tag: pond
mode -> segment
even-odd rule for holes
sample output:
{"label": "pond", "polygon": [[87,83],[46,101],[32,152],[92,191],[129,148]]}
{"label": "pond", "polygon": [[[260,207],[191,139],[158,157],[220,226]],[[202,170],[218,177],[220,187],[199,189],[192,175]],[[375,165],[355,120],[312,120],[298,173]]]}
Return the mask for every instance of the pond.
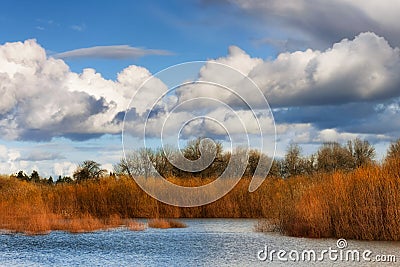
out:
{"label": "pond", "polygon": [[[73,234],[57,231],[41,236],[28,236],[17,234],[0,234],[0,266],[7,266],[294,266],[307,266],[311,265],[320,266],[378,266],[397,266],[396,262],[377,263],[376,260],[400,261],[400,242],[372,242],[347,240],[347,247],[338,250],[336,239],[313,239],[286,237],[275,233],[259,233],[254,231],[254,226],[257,221],[252,219],[182,219],[188,226],[187,228],[171,229],[147,229],[143,231],[136,232],[121,228],[82,234]],[[337,250],[337,259],[327,252],[323,254],[324,260],[318,261],[322,250]],[[359,251],[360,261],[352,260],[350,251]],[[272,253],[272,261],[269,257],[274,250],[282,250],[287,253],[281,256],[278,260],[278,253]],[[367,258],[371,261],[367,261],[361,256],[367,250],[371,251]],[[310,250],[316,251],[316,259],[306,257],[311,256]]]}

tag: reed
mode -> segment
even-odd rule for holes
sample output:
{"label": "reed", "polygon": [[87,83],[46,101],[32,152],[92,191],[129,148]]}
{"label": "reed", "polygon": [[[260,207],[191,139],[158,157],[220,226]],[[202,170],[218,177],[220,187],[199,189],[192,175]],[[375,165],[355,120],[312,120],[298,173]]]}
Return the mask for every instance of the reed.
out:
{"label": "reed", "polygon": [[[289,181],[285,181],[283,189],[286,193],[284,199],[279,207],[280,212],[275,223],[277,228],[283,233],[291,236],[312,237],[316,238],[329,237],[368,240],[400,240],[400,174],[399,161],[393,161],[379,166],[366,166],[349,173],[338,172],[329,174],[321,174],[310,177],[297,176]],[[261,231],[268,231],[271,225],[261,223]]]}
{"label": "reed", "polygon": [[[297,176],[286,179],[269,177],[253,194],[248,192],[250,178],[242,178],[232,191],[217,201],[200,207],[182,208],[161,203],[149,196],[130,177],[106,177],[96,181],[86,181],[79,183],[50,185],[30,183],[6,176],[0,176],[0,229],[29,234],[44,234],[54,230],[63,230],[77,233],[119,227],[124,225],[131,230],[144,230],[146,226],[130,218],[172,218],[150,220],[147,226],[164,228],[184,226],[170,220],[176,218],[262,218],[256,229],[260,231],[279,231],[287,235],[310,237],[340,237],[352,239],[375,240],[400,240],[400,160],[394,159],[379,165],[370,165],[361,167],[351,172],[315,173],[308,176]],[[197,177],[183,178],[168,177],[167,179],[177,184],[188,186],[199,186],[214,179],[205,180]],[[154,179],[148,179],[148,183],[154,183]]]}
{"label": "reed", "polygon": [[128,220],[125,225],[126,225],[127,228],[132,231],[142,231],[146,229],[146,224],[139,222],[138,222],[134,220]]}
{"label": "reed", "polygon": [[170,219],[162,219],[156,218],[158,219],[152,219],[148,221],[148,226],[151,228],[158,228],[162,229],[173,228],[183,228],[187,227],[186,224],[183,223],[179,221]]}

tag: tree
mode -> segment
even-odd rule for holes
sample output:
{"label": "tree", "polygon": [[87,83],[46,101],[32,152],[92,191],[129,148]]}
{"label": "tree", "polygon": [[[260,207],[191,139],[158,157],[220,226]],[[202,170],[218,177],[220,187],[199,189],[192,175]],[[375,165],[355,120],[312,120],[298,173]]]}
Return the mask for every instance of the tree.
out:
{"label": "tree", "polygon": [[268,176],[273,177],[284,177],[284,161],[283,159],[279,159],[275,158],[272,163],[269,171]]}
{"label": "tree", "polygon": [[67,176],[62,177],[60,174],[56,182],[56,184],[63,183],[72,183],[73,181],[73,179],[71,177]]}
{"label": "tree", "polygon": [[184,167],[187,171],[181,170],[177,168],[174,168],[174,175],[182,177],[189,175],[201,177],[203,178],[215,176],[219,176],[224,170],[225,162],[222,154],[223,150],[222,144],[219,142],[215,142],[207,138],[197,138],[197,139],[188,141],[186,146],[182,151],[183,158],[177,155],[175,164],[176,163]]}
{"label": "tree", "polygon": [[400,159],[400,140],[399,138],[396,142],[392,142],[387,152],[386,160]]}
{"label": "tree", "polygon": [[124,158],[122,158],[118,164],[114,165],[114,171],[119,175],[127,175],[131,177],[136,176],[141,176],[148,177],[154,174],[154,170],[153,163],[155,156],[153,151],[149,148],[141,148],[127,153]]}
{"label": "tree", "polygon": [[94,161],[88,160],[83,162],[82,162],[74,173],[73,176],[76,181],[82,181],[90,179],[97,179],[103,176],[103,175],[106,171],[105,169],[101,169],[101,165]]}
{"label": "tree", "polygon": [[272,159],[265,154],[258,150],[252,149],[248,152],[248,162],[247,167],[245,173],[246,176],[251,177],[255,175],[256,176],[264,175],[264,174],[268,175],[269,174],[265,172],[267,171],[269,167],[271,172],[272,164]]}
{"label": "tree", "polygon": [[39,182],[40,180],[40,178],[38,172],[35,170],[33,170],[31,176],[30,175],[30,180],[33,182]]}
{"label": "tree", "polygon": [[29,177],[21,170],[22,171],[19,171],[16,177],[17,179],[22,180],[29,181]]}
{"label": "tree", "polygon": [[375,155],[375,148],[366,140],[362,140],[358,138],[357,138],[352,141],[349,141],[347,145],[347,149],[348,149],[353,158],[354,163],[355,167],[358,167],[370,164],[374,161]]}
{"label": "tree", "polygon": [[248,154],[248,162],[245,174],[246,176],[251,177],[253,176],[255,172],[261,158],[261,152],[257,150],[250,150]]}
{"label": "tree", "polygon": [[338,170],[349,171],[355,168],[354,159],[353,161],[353,156],[350,151],[346,148],[341,146],[338,142],[331,142],[327,143],[324,143],[317,153],[317,171],[330,172],[336,171]]}
{"label": "tree", "polygon": [[302,158],[301,163],[302,172],[307,175],[309,175],[313,174],[316,170],[317,162],[317,158],[314,154],[309,157],[305,158]]}
{"label": "tree", "polygon": [[166,145],[161,148],[158,148],[153,155],[153,163],[154,167],[159,174],[164,177],[168,177],[172,175],[173,171],[173,166],[170,162],[169,159],[173,159],[178,152],[178,151],[170,146]]}
{"label": "tree", "polygon": [[288,177],[298,175],[302,173],[303,172],[302,165],[303,161],[301,155],[301,149],[299,145],[294,143],[292,143],[288,146],[287,151],[284,159],[283,168],[284,170],[283,177]]}

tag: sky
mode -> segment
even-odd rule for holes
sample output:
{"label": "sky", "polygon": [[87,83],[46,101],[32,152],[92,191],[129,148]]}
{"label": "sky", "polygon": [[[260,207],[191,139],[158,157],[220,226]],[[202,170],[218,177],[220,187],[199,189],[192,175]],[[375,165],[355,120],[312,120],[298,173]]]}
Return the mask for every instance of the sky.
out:
{"label": "sky", "polygon": [[[123,155],[122,130],[130,148],[141,147],[143,128],[147,127],[150,147],[158,144],[160,125],[164,125],[168,136],[179,135],[180,142],[199,136],[214,138],[229,146],[229,136],[242,143],[243,131],[236,126],[244,122],[246,132],[255,139],[258,127],[251,122],[257,121],[266,132],[267,152],[273,155],[272,130],[276,130],[276,156],[281,157],[290,143],[301,144],[304,154],[314,153],[321,143],[335,141],[343,143],[356,137],[368,140],[376,147],[378,161],[383,158],[389,143],[400,138],[400,29],[398,25],[400,2],[395,0],[380,1],[376,0],[310,0],[142,1],[1,1],[0,17],[0,173],[9,174],[22,170],[29,174],[36,169],[43,176],[71,175],[78,164],[84,160],[94,160],[110,171]],[[226,90],[210,85],[211,81],[237,90],[252,108],[247,110]],[[170,87],[189,80],[209,81],[209,85],[189,84],[168,91]],[[197,63],[172,66],[192,61],[202,61]],[[124,113],[129,118],[124,125]],[[204,98],[218,100],[213,102]]]}

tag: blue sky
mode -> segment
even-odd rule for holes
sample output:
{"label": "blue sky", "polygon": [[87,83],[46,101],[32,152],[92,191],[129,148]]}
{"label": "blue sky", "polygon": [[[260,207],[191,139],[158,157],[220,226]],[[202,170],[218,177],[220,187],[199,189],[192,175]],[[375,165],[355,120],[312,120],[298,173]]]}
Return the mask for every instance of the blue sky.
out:
{"label": "blue sky", "polygon": [[153,73],[172,65],[187,61],[200,60],[219,57],[226,54],[227,47],[233,44],[241,47],[250,53],[264,57],[273,56],[273,48],[263,45],[254,45],[255,40],[261,35],[251,26],[256,24],[250,17],[238,21],[235,15],[235,8],[228,8],[223,5],[214,7],[195,1],[121,1],[117,3],[112,1],[105,1],[100,4],[95,1],[74,1],[64,2],[42,1],[7,1],[3,6],[0,18],[2,22],[0,27],[2,34],[0,38],[1,43],[35,38],[49,53],[58,53],[75,49],[103,45],[118,45],[123,44],[139,47],[167,50],[173,52],[173,56],[163,57],[145,57],[134,60],[130,59],[113,61],[98,59],[94,60],[76,59],[66,61],[73,71],[78,72],[87,67],[94,67],[107,78],[115,78],[117,73],[126,67],[132,64],[144,66]]}
{"label": "blue sky", "polygon": [[[294,142],[302,144],[305,155],[314,152],[321,143],[327,141],[345,142],[356,137],[367,139],[376,146],[379,160],[383,157],[388,144],[400,136],[399,125],[399,80],[396,75],[400,69],[400,31],[397,25],[400,7],[396,1],[349,1],[345,0],[325,1],[286,1],[270,0],[200,1],[2,1],[0,12],[0,71],[1,94],[0,117],[0,173],[12,173],[21,169],[29,173],[34,169],[46,176],[69,175],[79,162],[89,158],[98,161],[109,169],[121,156],[121,116],[130,98],[123,90],[134,90],[143,79],[170,66],[188,61],[211,60],[232,66],[255,81],[273,109],[277,132],[277,155],[282,156],[288,144]],[[188,125],[187,136],[210,133],[219,136],[215,129],[203,121],[202,130]],[[198,76],[221,82],[221,77],[209,67]],[[190,88],[175,95],[178,104],[185,97],[193,97]],[[163,105],[160,109],[160,114],[169,110]],[[134,122],[140,125],[140,114],[133,113],[139,120]],[[219,113],[207,108],[207,114]],[[135,112],[141,108],[130,106]],[[235,86],[232,80],[224,81]],[[186,118],[184,111],[179,118]]]}

